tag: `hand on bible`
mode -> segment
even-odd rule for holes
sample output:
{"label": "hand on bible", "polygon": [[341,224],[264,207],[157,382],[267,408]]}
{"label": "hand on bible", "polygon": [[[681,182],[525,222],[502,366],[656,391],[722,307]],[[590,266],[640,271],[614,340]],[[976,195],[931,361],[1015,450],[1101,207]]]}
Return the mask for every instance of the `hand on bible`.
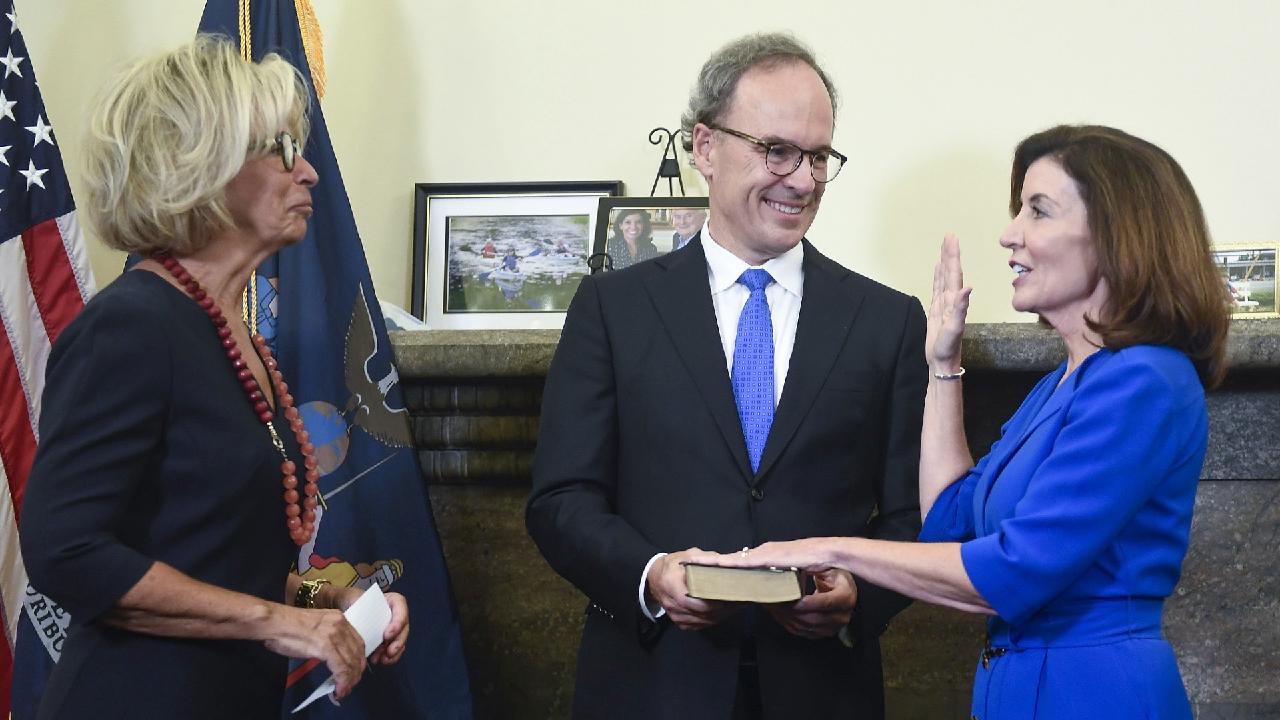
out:
{"label": "hand on bible", "polygon": [[816,592],[790,604],[773,604],[764,606],[773,618],[790,633],[804,638],[820,638],[836,636],[850,622],[857,599],[857,590],[851,573],[840,569],[828,569],[810,574],[817,588]]}
{"label": "hand on bible", "polygon": [[764,605],[775,620],[790,632],[801,637],[818,638],[835,636],[850,620],[857,601],[857,591],[851,573],[832,566],[830,538],[811,538],[784,542],[772,542],[741,552],[722,554],[706,552],[695,553],[684,559],[691,562],[734,567],[796,567],[807,572],[814,580],[818,591],[792,604]]}
{"label": "hand on bible", "polygon": [[706,554],[696,547],[685,551],[668,554],[657,559],[651,568],[647,577],[647,591],[650,597],[662,606],[673,623],[682,630],[697,630],[715,625],[732,611],[733,607],[724,603],[688,598],[683,562],[690,560],[693,554]]}

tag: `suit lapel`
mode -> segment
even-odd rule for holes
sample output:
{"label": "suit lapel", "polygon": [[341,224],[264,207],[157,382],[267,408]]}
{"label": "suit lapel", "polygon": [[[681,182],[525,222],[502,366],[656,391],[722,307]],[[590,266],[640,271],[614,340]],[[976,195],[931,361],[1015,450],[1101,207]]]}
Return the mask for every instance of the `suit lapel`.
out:
{"label": "suit lapel", "polygon": [[851,273],[820,255],[806,239],[804,245],[804,286],[795,339],[783,391],[755,479],[762,477],[778,459],[812,406],[832,369],[849,333],[863,300],[863,294],[844,281]]}
{"label": "suit lapel", "polygon": [[660,319],[670,335],[672,342],[744,476],[751,477],[750,468],[714,310],[711,300],[706,262],[699,233],[681,250],[660,257],[652,262],[666,271],[647,275],[646,285]]}

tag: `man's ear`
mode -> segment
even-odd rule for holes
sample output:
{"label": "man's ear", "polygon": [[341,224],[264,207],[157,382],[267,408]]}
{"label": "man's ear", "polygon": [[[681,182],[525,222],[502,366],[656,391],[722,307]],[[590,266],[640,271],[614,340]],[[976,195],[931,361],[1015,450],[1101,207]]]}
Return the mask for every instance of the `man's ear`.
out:
{"label": "man's ear", "polygon": [[692,156],[695,166],[705,179],[711,181],[713,174],[713,164],[712,160],[713,146],[713,130],[704,124],[696,123],[692,131]]}

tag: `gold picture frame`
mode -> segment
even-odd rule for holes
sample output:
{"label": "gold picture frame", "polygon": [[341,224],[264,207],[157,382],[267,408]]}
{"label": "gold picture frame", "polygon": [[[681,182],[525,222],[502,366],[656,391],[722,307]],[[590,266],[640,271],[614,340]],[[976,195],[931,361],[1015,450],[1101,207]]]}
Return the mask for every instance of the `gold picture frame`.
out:
{"label": "gold picture frame", "polygon": [[1224,281],[1233,319],[1274,318],[1280,317],[1277,305],[1277,257],[1280,253],[1280,247],[1273,243],[1238,243],[1213,245],[1212,251],[1213,261]]}

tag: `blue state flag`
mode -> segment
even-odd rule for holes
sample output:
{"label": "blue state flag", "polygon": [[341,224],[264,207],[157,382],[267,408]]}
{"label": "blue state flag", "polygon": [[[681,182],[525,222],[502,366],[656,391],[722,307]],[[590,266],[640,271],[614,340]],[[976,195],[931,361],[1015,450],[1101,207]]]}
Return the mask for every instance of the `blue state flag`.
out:
{"label": "blue state flag", "polygon": [[[372,667],[340,709],[323,700],[308,707],[305,717],[380,718],[470,718],[472,705],[459,624],[441,546],[418,462],[383,320],[324,117],[312,83],[311,130],[304,152],[321,179],[312,192],[314,210],[305,240],[284,250],[258,271],[245,306],[261,332],[271,338],[314,445],[322,474],[319,485],[328,507],[318,515],[316,537],[298,553],[298,571],[305,579],[326,579],[338,585],[390,588],[406,596],[411,611],[409,645],[398,665]],[[315,27],[309,3],[292,0],[208,0],[198,31],[224,34],[238,41],[255,60],[270,52],[281,54],[310,78],[307,51],[318,51],[319,36],[303,39],[297,10],[304,9],[303,25]],[[284,716],[329,674],[319,667],[291,687]]]}

